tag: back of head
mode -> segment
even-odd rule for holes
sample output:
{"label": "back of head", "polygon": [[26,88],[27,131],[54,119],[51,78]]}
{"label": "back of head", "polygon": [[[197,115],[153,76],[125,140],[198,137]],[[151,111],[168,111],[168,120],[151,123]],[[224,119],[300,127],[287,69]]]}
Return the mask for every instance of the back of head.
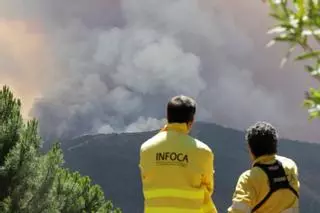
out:
{"label": "back of head", "polygon": [[196,111],[196,103],[192,98],[182,95],[173,97],[168,103],[167,106],[167,117],[168,123],[188,123],[193,122],[195,113]]}
{"label": "back of head", "polygon": [[276,129],[270,124],[266,122],[258,122],[252,126],[249,127],[246,132],[246,141],[248,142],[250,149],[255,158],[265,155],[272,155],[277,153],[277,147],[278,137]]}

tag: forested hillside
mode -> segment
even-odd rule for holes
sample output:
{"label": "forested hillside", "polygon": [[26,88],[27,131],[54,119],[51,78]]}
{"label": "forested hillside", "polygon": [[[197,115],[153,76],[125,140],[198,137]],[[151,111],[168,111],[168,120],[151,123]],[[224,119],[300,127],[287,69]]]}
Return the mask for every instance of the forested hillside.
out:
{"label": "forested hillside", "polygon": [[[111,199],[116,205],[121,207],[125,213],[141,213],[143,206],[140,177],[138,168],[139,152],[139,148],[142,142],[156,132],[146,132],[144,133],[118,134],[85,136],[64,142],[62,147],[65,154],[66,166],[74,170],[78,170],[83,174],[88,175],[92,178],[94,182],[100,184],[105,192],[107,199]],[[219,126],[214,124],[198,123],[191,134],[208,143],[215,153],[216,181],[216,190],[214,199],[220,212],[225,212],[231,201],[231,198],[236,181],[239,175],[251,165],[248,156],[243,132],[237,131]],[[297,162],[300,171],[301,189],[301,212],[312,213],[316,213],[320,207],[320,181],[319,177],[320,159],[319,155],[320,151],[320,145],[286,140],[281,140],[280,144],[280,154],[293,158]]]}

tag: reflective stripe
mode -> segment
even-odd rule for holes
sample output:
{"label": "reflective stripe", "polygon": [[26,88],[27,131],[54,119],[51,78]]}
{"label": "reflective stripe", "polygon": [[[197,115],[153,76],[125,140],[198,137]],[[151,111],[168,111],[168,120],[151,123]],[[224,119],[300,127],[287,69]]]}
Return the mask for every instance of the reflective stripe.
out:
{"label": "reflective stripe", "polygon": [[147,199],[145,201],[145,206],[150,207],[165,207],[180,208],[195,209],[199,209],[201,208],[203,203],[203,199],[191,199],[193,200],[183,198],[169,197],[171,198],[165,197],[159,197],[161,198],[157,198]]}
{"label": "reflective stripe", "polygon": [[185,190],[173,189],[167,188],[169,189],[155,189],[145,190],[144,193],[145,198],[148,199],[163,197],[172,197],[190,199],[203,199],[204,197],[204,191],[202,190]]}
{"label": "reflective stripe", "polygon": [[231,207],[230,208],[230,209],[235,210],[240,210],[244,213],[251,213],[251,210],[250,205],[249,207],[246,203],[240,202],[236,202],[234,201]]}
{"label": "reflective stripe", "polygon": [[299,213],[299,208],[290,208],[288,209],[287,209],[284,211],[280,213]]}
{"label": "reflective stripe", "polygon": [[185,209],[181,208],[174,208],[158,207],[150,207],[146,208],[144,213],[202,213],[202,211],[200,210]]}

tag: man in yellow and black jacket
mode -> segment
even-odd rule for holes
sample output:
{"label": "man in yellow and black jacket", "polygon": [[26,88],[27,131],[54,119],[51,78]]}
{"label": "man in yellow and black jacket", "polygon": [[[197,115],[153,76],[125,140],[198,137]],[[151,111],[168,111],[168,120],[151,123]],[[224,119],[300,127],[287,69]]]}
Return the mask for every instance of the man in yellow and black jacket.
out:
{"label": "man in yellow and black jacket", "polygon": [[167,105],[167,125],[157,134],[142,144],[140,151],[140,167],[144,198],[144,213],[216,213],[217,211],[211,197],[214,189],[214,156],[210,148],[200,141],[189,136],[189,132],[192,126],[196,109],[196,104],[194,100],[185,96],[176,96],[171,99]]}
{"label": "man in yellow and black jacket", "polygon": [[282,156],[276,155],[278,138],[276,130],[271,124],[264,122],[259,122],[247,129],[246,136],[246,141],[248,142],[250,154],[252,161],[252,168],[242,174],[239,178],[233,197],[233,202],[231,206],[228,210],[228,213],[299,213],[299,189],[298,170],[294,161],[288,158]]}

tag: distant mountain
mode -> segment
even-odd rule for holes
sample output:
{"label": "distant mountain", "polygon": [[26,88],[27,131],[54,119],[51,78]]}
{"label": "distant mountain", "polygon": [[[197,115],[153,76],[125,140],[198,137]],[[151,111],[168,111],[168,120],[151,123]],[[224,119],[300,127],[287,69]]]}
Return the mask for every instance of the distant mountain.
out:
{"label": "distant mountain", "polygon": [[[114,204],[122,209],[124,213],[143,213],[143,203],[138,165],[140,144],[157,132],[136,133],[112,134],[108,135],[89,135],[62,142],[66,162],[65,166],[78,171],[85,175],[89,175],[95,183],[101,185],[105,192],[106,197],[114,202]],[[250,163],[244,138],[245,133],[213,124],[197,123],[192,131],[192,135],[208,144],[213,150],[215,154],[215,167],[216,171],[214,200],[218,208],[219,212],[225,212],[231,202],[232,195],[237,179],[242,172],[250,167]],[[286,140],[281,140],[279,144],[279,154],[293,158],[297,163],[299,167],[301,186],[301,212],[306,213],[318,213],[320,208],[320,145]]]}

